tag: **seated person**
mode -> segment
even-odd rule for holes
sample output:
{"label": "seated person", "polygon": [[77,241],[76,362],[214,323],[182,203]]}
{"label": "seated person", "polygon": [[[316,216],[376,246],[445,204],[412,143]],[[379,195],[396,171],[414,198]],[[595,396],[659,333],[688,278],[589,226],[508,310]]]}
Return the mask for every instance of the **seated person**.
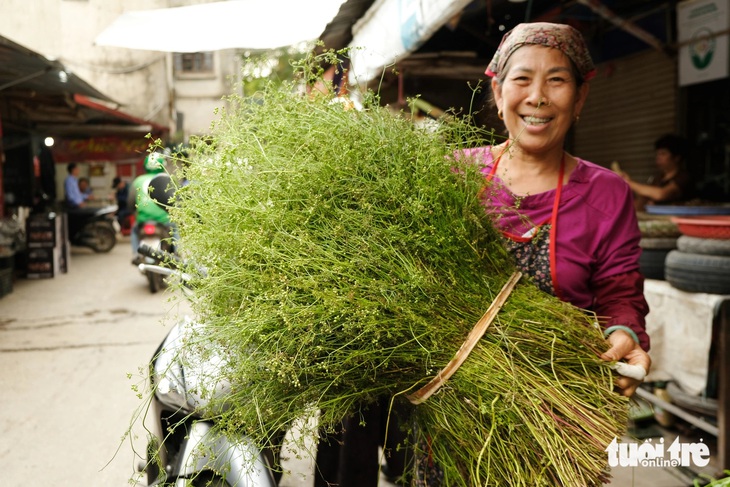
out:
{"label": "seated person", "polygon": [[87,200],[93,199],[92,191],[93,191],[90,185],[89,179],[85,177],[81,177],[78,181],[79,190],[81,191],[82,195],[85,195]]}
{"label": "seated person", "polygon": [[74,210],[79,209],[84,207],[90,195],[86,194],[81,190],[78,177],[79,171],[77,164],[72,162],[67,165],[67,170],[68,174],[64,182],[65,198],[65,203],[68,209]]}
{"label": "seated person", "polygon": [[685,167],[685,160],[687,149],[686,141],[682,137],[672,134],[667,134],[662,136],[655,141],[655,159],[658,173],[646,183],[640,183],[632,180],[628,174],[618,169],[616,170],[630,186],[635,195],[635,206],[638,211],[642,211],[646,205],[661,204],[674,204],[691,199],[693,195],[693,185],[691,177]]}

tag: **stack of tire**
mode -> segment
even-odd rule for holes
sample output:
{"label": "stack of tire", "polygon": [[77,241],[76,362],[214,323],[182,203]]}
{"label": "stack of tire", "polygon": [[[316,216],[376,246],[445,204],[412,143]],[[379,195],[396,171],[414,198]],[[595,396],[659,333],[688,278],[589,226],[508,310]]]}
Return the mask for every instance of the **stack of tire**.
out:
{"label": "stack of tire", "polygon": [[730,294],[730,227],[725,231],[703,232],[683,230],[684,226],[679,225],[680,230],[684,233],[677,239],[677,249],[669,252],[666,258],[665,265],[666,281],[677,289],[689,292],[698,292],[714,294]]}
{"label": "stack of tire", "polygon": [[648,279],[665,280],[665,262],[669,253],[677,248],[678,240],[681,234],[676,224],[668,219],[639,220],[639,226],[641,234],[640,246],[642,250],[639,262],[641,273]]}

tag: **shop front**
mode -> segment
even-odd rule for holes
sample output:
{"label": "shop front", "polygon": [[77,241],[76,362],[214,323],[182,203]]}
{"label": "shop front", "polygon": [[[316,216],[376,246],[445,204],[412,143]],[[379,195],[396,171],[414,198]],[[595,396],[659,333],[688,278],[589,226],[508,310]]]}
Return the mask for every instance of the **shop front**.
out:
{"label": "shop front", "polygon": [[[662,134],[675,133],[686,137],[692,148],[686,165],[696,185],[696,199],[685,204],[730,212],[730,81],[728,69],[728,22],[730,18],[727,0],[650,1],[584,0],[569,2],[487,0],[449,3],[457,9],[439,17],[417,6],[424,2],[352,0],[321,36],[326,48],[353,48],[349,83],[379,92],[382,103],[418,116],[437,118],[449,111],[473,115],[474,122],[501,135],[502,125],[489,101],[490,91],[484,71],[506,31],[527,20],[570,24],[583,33],[598,71],[591,84],[587,103],[567,142],[569,152],[608,168],[615,161],[636,180],[645,181],[656,172],[654,142]],[[652,309],[646,321],[656,365],[649,381],[669,382],[676,397],[671,407],[690,424],[717,438],[716,456],[720,469],[730,469],[730,376],[728,358],[730,327],[730,288],[682,289],[661,277],[646,280],[645,295]],[[706,283],[716,273],[725,284],[728,276],[717,268],[705,273],[694,268],[691,282]],[[702,255],[693,259],[701,264],[716,259],[730,269],[730,256]],[[666,407],[649,389],[642,389],[642,399],[653,401],[656,408]],[[675,246],[680,234],[675,227],[671,235],[662,235]],[[647,217],[671,224],[672,214]],[[390,25],[389,35],[383,34],[383,25]]]}
{"label": "shop front", "polygon": [[[501,124],[489,103],[490,91],[484,71],[505,32],[521,22],[545,21],[571,24],[583,33],[598,69],[584,112],[569,142],[568,150],[586,159],[607,167],[615,160],[637,180],[644,181],[655,172],[653,142],[664,133],[677,133],[688,138],[693,152],[688,165],[702,198],[716,202],[730,202],[730,186],[727,148],[730,144],[728,125],[730,82],[727,71],[728,19],[728,0],[653,1],[585,0],[571,2],[487,0],[459,2],[430,2],[350,0],[320,37],[326,48],[352,48],[349,83],[380,92],[382,102],[409,111],[408,100],[418,99],[416,106],[436,117],[451,109],[463,114],[472,113],[476,122],[501,133]],[[694,65],[699,73],[692,78],[684,74],[684,64]]]}
{"label": "shop front", "polygon": [[80,176],[89,178],[93,190],[101,201],[112,198],[111,182],[114,177],[133,178],[138,172],[151,140],[166,138],[169,129],[139,119],[123,112],[112,98],[98,91],[70,72],[59,61],[54,61],[0,36],[0,170],[0,256],[12,257],[16,267],[25,257],[28,218],[34,213],[57,212],[63,196],[63,181],[66,175],[66,165],[72,161],[82,168]]}

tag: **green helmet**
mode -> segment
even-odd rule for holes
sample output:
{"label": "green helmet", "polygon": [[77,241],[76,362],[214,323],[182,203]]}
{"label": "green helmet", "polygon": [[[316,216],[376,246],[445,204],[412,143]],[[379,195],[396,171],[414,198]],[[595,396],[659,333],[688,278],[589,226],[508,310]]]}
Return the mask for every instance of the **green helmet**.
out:
{"label": "green helmet", "polygon": [[144,163],[144,168],[147,173],[159,173],[164,171],[165,159],[163,155],[156,152],[152,152],[146,156]]}

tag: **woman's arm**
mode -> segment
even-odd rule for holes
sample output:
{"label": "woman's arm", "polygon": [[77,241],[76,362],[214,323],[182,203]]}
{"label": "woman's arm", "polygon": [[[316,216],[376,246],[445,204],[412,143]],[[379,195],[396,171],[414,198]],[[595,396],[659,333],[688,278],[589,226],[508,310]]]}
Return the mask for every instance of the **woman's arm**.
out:
{"label": "woman's arm", "polygon": [[[605,330],[610,332],[608,338],[611,348],[600,357],[605,360],[612,361],[622,360],[632,365],[641,365],[648,374],[651,364],[651,359],[647,352],[650,346],[650,341],[645,329],[645,317],[649,309],[643,294],[643,277],[637,270],[626,273],[615,275],[594,284],[594,310]],[[618,376],[615,383],[617,388],[623,395],[631,396],[642,381],[622,376]]]}
{"label": "woman's arm", "polygon": [[633,181],[626,175],[624,178],[636,195],[647,198],[653,202],[659,203],[676,199],[682,196],[682,190],[678,184],[673,180],[661,187],[648,184],[644,184]]}
{"label": "woman's arm", "polygon": [[649,313],[649,308],[643,293],[643,277],[639,271],[632,271],[608,277],[598,282],[593,283],[592,288],[594,295],[594,304],[593,309],[605,329],[616,326],[625,326],[631,329],[636,335],[638,342],[642,349],[648,351],[650,347],[650,340],[645,330],[645,316]]}
{"label": "woman's arm", "polygon": [[[600,227],[594,265],[589,284],[593,298],[592,308],[608,336],[611,347],[601,358],[611,361],[624,361],[632,365],[640,365],[648,374],[651,362],[648,352],[651,343],[645,329],[645,318],[649,311],[649,307],[644,297],[644,278],[639,269],[639,258],[641,254],[639,243],[641,236],[633,207],[632,195],[629,186],[614,179],[615,184],[605,181],[602,199],[605,219]],[[616,379],[616,386],[624,395],[631,396],[642,381],[620,376]]]}

